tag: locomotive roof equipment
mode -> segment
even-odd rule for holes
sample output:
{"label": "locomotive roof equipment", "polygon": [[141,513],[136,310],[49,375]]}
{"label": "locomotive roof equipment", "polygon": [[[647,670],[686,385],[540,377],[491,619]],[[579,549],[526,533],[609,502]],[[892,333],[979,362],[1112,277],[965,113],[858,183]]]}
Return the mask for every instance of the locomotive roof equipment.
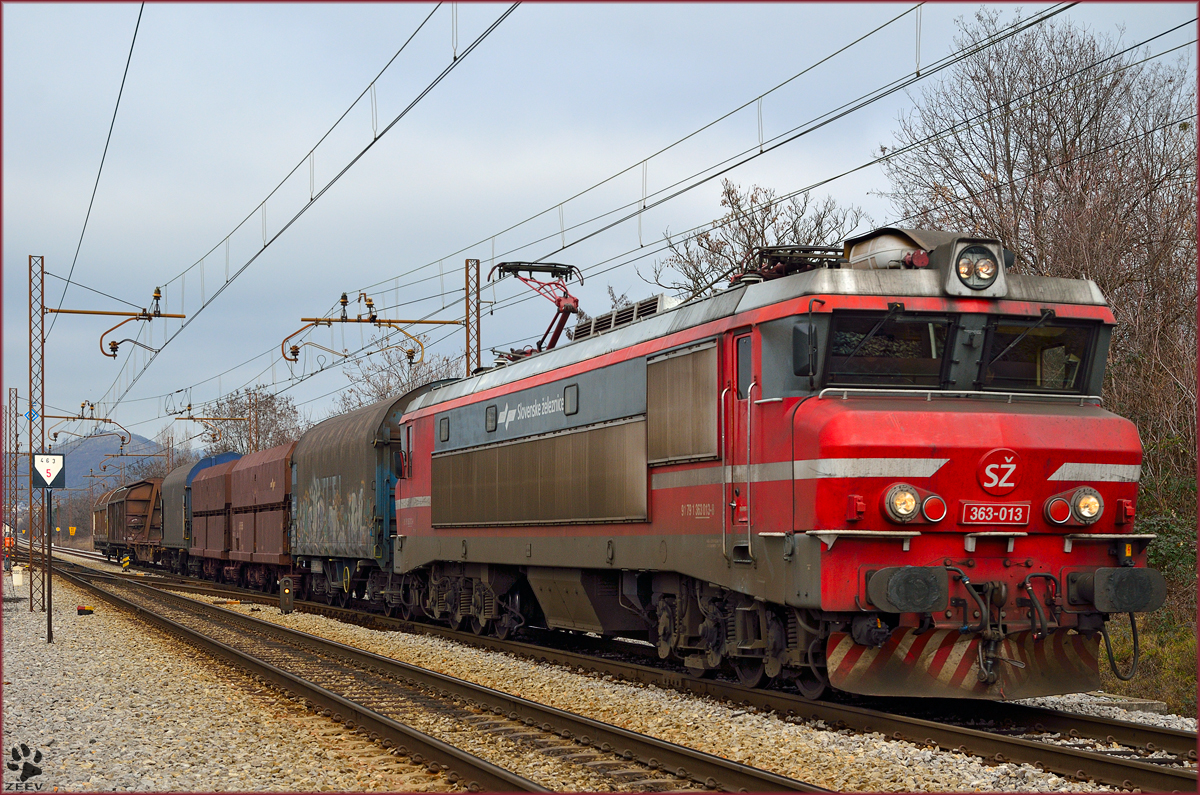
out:
{"label": "locomotive roof equipment", "polygon": [[[573,276],[582,285],[584,281],[581,271],[575,266],[555,263],[525,262],[515,261],[498,263],[488,273],[488,282],[497,271],[505,275],[511,275],[556,305],[556,313],[536,346],[536,352],[542,352],[544,344],[547,351],[555,347],[571,315],[579,312],[579,300],[569,293],[566,284]],[[535,349],[528,347],[523,350],[513,349],[506,355],[512,362],[532,354]],[[534,278],[534,274],[545,274],[552,279],[545,281]],[[529,276],[521,276],[523,271]]]}

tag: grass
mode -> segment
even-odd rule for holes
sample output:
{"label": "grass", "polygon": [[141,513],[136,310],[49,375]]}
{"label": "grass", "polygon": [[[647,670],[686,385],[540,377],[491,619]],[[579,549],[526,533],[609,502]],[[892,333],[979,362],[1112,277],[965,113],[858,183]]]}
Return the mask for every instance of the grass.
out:
{"label": "grass", "polygon": [[[1140,656],[1137,674],[1130,682],[1122,682],[1113,675],[1101,641],[1100,669],[1102,688],[1107,692],[1165,702],[1175,714],[1193,716],[1197,714],[1197,645],[1196,582],[1194,568],[1190,580],[1169,582],[1167,603],[1155,613],[1138,617]],[[1109,632],[1117,665],[1122,672],[1127,672],[1132,662],[1132,642],[1128,618],[1115,614],[1109,624]]]}

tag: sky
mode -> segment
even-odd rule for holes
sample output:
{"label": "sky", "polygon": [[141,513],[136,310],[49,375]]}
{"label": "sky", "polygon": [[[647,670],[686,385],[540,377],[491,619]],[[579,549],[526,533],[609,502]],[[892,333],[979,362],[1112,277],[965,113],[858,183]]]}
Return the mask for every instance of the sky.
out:
{"label": "sky", "polygon": [[[464,259],[479,258],[486,275],[494,261],[547,259],[581,267],[586,284],[570,288],[590,315],[609,311],[608,287],[636,301],[662,291],[640,278],[662,254],[664,237],[697,229],[721,215],[720,179],[787,193],[819,184],[812,195],[863,208],[878,226],[894,220],[881,167],[868,165],[923,89],[937,82],[929,67],[954,52],[955,19],[972,19],[980,5],[943,3],[913,4],[529,3],[514,8],[499,4],[147,4],[113,4],[4,3],[3,22],[3,387],[17,387],[25,412],[28,389],[29,255],[44,256],[46,305],[78,310],[131,311],[149,307],[154,287],[164,288],[163,312],[188,314],[187,320],[133,321],[105,340],[135,337],[158,354],[124,342],[116,360],[101,355],[100,338],[120,317],[47,315],[44,413],[75,414],[84,400],[140,436],[153,437],[189,402],[196,406],[255,384],[292,397],[313,422],[335,413],[337,392],[350,382],[334,356],[307,345],[294,365],[280,359],[280,343],[308,318],[328,315],[341,295],[366,292],[389,319],[462,319]],[[1195,18],[1191,3],[1081,3],[1057,16],[1131,46]],[[535,342],[554,314],[551,304],[510,279],[484,288],[483,352]],[[772,149],[772,142],[911,73],[923,66],[925,79]],[[333,349],[356,350],[372,339],[372,328],[356,324],[316,330],[304,338]],[[454,326],[427,326],[427,355],[462,355],[464,331]],[[1148,45],[1153,54],[1194,40],[1194,23]],[[1026,18],[1053,7],[1030,3],[1019,8]],[[86,434],[93,423],[67,423],[59,429]],[[1182,49],[1195,75],[1195,45]],[[1003,19],[1011,20],[1018,6],[1002,5]]]}

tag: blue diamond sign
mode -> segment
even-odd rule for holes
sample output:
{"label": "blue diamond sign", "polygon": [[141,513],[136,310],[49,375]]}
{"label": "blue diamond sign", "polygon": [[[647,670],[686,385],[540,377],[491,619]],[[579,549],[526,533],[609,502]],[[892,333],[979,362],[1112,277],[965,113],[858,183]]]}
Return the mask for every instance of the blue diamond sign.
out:
{"label": "blue diamond sign", "polygon": [[38,412],[34,409],[31,408],[30,411],[26,412],[24,416],[31,421],[35,421],[39,416]]}

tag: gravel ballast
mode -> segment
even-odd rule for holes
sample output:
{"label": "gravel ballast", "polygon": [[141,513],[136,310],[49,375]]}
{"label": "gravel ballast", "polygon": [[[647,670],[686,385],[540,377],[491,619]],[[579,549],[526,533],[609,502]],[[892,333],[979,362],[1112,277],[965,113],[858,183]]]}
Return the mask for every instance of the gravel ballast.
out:
{"label": "gravel ballast", "polygon": [[[56,585],[55,645],[44,644],[45,614],[29,614],[27,601],[4,604],[4,739],[8,748],[21,741],[46,753],[45,780],[62,790],[289,790],[406,791],[450,788],[447,782],[403,763],[375,746],[345,736],[336,724],[319,719],[223,666],[101,604],[93,616],[76,617],[74,606],[83,594]],[[1094,783],[1074,781],[1019,764],[986,765],[978,758],[869,734],[831,730],[820,723],[786,720],[756,710],[474,648],[440,638],[368,629],[301,612],[283,616],[276,607],[255,606],[254,617],[317,635],[831,789],[846,791],[1112,791]],[[1122,712],[1123,719],[1186,720],[1177,716]],[[1087,708],[1082,697],[1064,697],[1069,704],[1046,703],[1057,708]],[[248,614],[251,604],[226,606]],[[5,576],[5,597],[12,593],[10,577]]]}
{"label": "gravel ballast", "polygon": [[[784,720],[767,713],[649,686],[619,681],[607,676],[479,649],[437,637],[369,629],[302,612],[282,615],[277,608],[243,603],[226,607],[255,617],[596,719],[834,790],[845,791],[1017,791],[1022,792],[1115,791],[1100,784],[1068,780],[1027,765],[1007,763],[986,766],[978,757],[892,740],[878,733],[864,734],[829,729],[821,722]],[[203,602],[207,598],[176,592]]]}
{"label": "gravel ballast", "polygon": [[[14,591],[10,573],[3,574],[3,735],[5,752],[24,743],[30,750],[30,762],[40,750],[42,774],[27,779],[27,785],[43,784],[40,791],[290,791],[445,791],[457,789],[449,782],[348,733],[241,674],[57,579],[53,590],[53,643],[46,644],[46,613],[30,612],[27,587]],[[77,615],[76,605],[95,605],[94,615]],[[4,782],[17,782],[21,773],[3,769]]]}

